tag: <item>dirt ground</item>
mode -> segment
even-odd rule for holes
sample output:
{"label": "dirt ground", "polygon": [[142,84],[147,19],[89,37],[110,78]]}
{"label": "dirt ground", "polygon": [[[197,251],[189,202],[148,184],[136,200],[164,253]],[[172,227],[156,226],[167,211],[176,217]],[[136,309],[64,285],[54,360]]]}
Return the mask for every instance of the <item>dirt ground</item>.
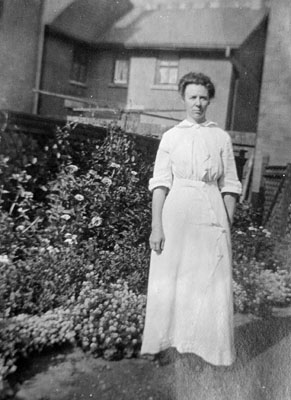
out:
{"label": "dirt ground", "polygon": [[127,359],[120,361],[109,362],[100,358],[96,359],[78,349],[72,349],[54,354],[49,354],[38,356],[32,359],[30,363],[20,369],[17,379],[20,381],[15,399],[36,400],[81,400],[85,399],[104,400],[291,400],[291,309],[275,310],[274,317],[264,320],[237,315],[235,333],[237,353],[237,359],[234,365],[228,368],[214,368],[204,362],[201,369],[197,370],[197,359],[191,355],[175,356],[169,364],[161,366],[155,362],[144,359]]}

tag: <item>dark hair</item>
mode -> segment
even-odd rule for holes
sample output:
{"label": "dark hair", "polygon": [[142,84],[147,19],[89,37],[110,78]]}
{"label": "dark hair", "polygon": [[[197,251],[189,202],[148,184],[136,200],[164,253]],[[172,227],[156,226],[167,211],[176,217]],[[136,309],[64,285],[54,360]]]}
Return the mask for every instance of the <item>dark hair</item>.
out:
{"label": "dark hair", "polygon": [[183,99],[184,98],[185,92],[187,85],[192,84],[200,85],[204,86],[208,90],[208,94],[210,99],[214,98],[215,94],[215,88],[210,78],[202,73],[188,72],[190,73],[185,74],[179,81],[178,86],[178,90]]}

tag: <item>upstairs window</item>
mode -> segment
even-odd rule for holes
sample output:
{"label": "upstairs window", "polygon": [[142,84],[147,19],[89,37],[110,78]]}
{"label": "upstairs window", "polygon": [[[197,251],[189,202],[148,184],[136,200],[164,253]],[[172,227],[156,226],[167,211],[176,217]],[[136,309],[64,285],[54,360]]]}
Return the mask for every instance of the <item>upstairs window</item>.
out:
{"label": "upstairs window", "polygon": [[125,58],[117,58],[115,61],[114,72],[113,83],[118,85],[127,85],[128,83],[129,69],[129,60]]}
{"label": "upstairs window", "polygon": [[88,65],[89,60],[88,53],[85,49],[80,46],[76,46],[74,49],[73,58],[70,76],[70,82],[85,85],[87,81]]}
{"label": "upstairs window", "polygon": [[178,56],[172,55],[165,56],[161,56],[157,61],[156,80],[155,84],[162,85],[176,85],[178,81],[178,73],[179,61]]}

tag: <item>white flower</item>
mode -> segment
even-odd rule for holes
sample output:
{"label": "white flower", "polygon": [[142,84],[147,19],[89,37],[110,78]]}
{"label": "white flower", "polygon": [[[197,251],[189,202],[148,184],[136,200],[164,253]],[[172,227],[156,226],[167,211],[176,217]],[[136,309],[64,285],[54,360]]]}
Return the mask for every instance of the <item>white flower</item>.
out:
{"label": "white flower", "polygon": [[72,173],[77,172],[79,168],[75,165],[72,164],[68,166],[67,167],[68,172]]}
{"label": "white flower", "polygon": [[136,171],[131,171],[131,174],[135,176],[138,174]]}
{"label": "white flower", "polygon": [[29,191],[25,191],[24,193],[23,191],[23,196],[28,199],[32,199],[33,197],[33,193]]}
{"label": "white flower", "polygon": [[257,231],[257,228],[256,228],[252,226],[251,225],[248,229],[248,230],[253,231]]}
{"label": "white flower", "polygon": [[108,186],[110,186],[112,184],[112,180],[109,178],[108,177],[104,177],[101,182],[105,185]]}
{"label": "white flower", "polygon": [[11,263],[10,262],[10,261],[7,255],[5,253],[4,255],[0,255],[0,263],[7,264]]}
{"label": "white flower", "polygon": [[56,148],[58,147],[57,144],[54,144],[52,148],[54,149],[58,149]]}
{"label": "white flower", "polygon": [[100,216],[97,216],[93,217],[91,221],[90,220],[90,224],[89,227],[98,226],[100,226],[101,225],[103,220],[102,219]]}
{"label": "white flower", "polygon": [[60,152],[59,154],[58,152],[56,155],[57,158],[60,158],[61,156]]}
{"label": "white flower", "polygon": [[32,164],[36,164],[38,160],[37,157],[33,157],[31,162]]}
{"label": "white flower", "polygon": [[78,201],[83,201],[84,200],[84,196],[80,194],[77,194],[73,197]]}
{"label": "white flower", "polygon": [[26,228],[22,225],[20,225],[16,227],[16,230],[18,231],[22,231]]}
{"label": "white flower", "polygon": [[49,149],[48,145],[47,147],[46,145],[44,148],[45,151],[48,151]]}
{"label": "white flower", "polygon": [[77,236],[76,234],[72,235],[69,233],[65,234],[65,236],[66,238],[64,242],[70,245],[76,244],[77,242]]}
{"label": "white flower", "polygon": [[20,174],[12,174],[12,179],[18,180],[20,178]]}
{"label": "white flower", "polygon": [[68,214],[64,214],[60,217],[63,219],[67,221],[72,217]]}
{"label": "white flower", "polygon": [[114,251],[118,251],[120,249],[120,245],[119,244],[115,244],[114,249]]}
{"label": "white flower", "polygon": [[33,177],[30,175],[26,174],[25,177],[28,181],[29,180]]}
{"label": "white flower", "polygon": [[120,168],[120,164],[112,162],[110,165],[110,167],[115,168]]}
{"label": "white flower", "polygon": [[47,247],[47,251],[50,253],[53,253],[55,249],[54,248],[54,247],[50,245],[50,246]]}

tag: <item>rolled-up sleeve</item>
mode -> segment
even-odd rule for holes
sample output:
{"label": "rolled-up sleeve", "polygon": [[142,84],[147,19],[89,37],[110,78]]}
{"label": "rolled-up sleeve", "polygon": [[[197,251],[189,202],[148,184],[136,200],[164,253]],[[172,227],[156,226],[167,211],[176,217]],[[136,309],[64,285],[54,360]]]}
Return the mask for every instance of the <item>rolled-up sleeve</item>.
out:
{"label": "rolled-up sleeve", "polygon": [[172,186],[173,177],[172,174],[172,167],[170,157],[170,145],[169,140],[166,134],[164,134],[159,145],[155,161],[154,168],[153,177],[149,181],[149,190],[151,191],[160,186],[168,188],[170,190]]}
{"label": "rolled-up sleeve", "polygon": [[227,192],[231,193],[235,193],[239,195],[242,193],[242,187],[241,183],[238,178],[237,173],[236,165],[233,153],[231,138],[228,136],[222,151],[223,173],[218,182],[219,187],[222,194]]}

